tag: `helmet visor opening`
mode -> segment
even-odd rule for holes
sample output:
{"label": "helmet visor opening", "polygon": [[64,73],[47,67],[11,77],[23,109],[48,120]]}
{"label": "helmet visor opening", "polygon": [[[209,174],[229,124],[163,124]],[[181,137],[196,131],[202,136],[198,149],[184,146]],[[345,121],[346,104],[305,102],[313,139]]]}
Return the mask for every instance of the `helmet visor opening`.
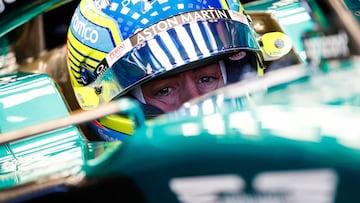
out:
{"label": "helmet visor opening", "polygon": [[[106,57],[109,68],[106,69],[106,75],[116,79],[117,87],[117,92],[112,91],[111,95],[108,95],[107,101],[121,96],[125,94],[135,87],[140,85],[154,78],[170,73],[176,73],[187,69],[202,66],[220,60],[224,55],[228,56],[242,50],[260,52],[259,46],[254,36],[254,32],[248,24],[240,20],[233,19],[230,14],[228,18],[224,18],[207,20],[200,20],[179,25],[158,33],[136,45],[132,46],[136,37],[139,39],[139,35],[146,33],[144,30],[139,32],[135,35],[127,40],[114,50],[121,49],[121,51],[113,51]],[[95,83],[99,83],[105,77],[98,77]],[[95,72],[101,72],[96,68]]]}

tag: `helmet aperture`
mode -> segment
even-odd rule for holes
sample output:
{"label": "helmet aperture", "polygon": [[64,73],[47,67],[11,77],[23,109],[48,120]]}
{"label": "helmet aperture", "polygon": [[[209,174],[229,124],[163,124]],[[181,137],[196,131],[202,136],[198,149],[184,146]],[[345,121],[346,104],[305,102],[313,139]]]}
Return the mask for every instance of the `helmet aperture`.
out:
{"label": "helmet aperture", "polygon": [[[252,61],[255,65],[254,72],[262,68],[261,61],[261,51],[254,32],[251,22],[243,10],[240,1],[232,0],[212,0],[146,1],[142,0],[136,1],[117,1],[82,0],[74,14],[69,28],[67,45],[68,68],[75,94],[81,107],[85,109],[93,109],[99,105],[126,95],[147,82],[166,75],[178,73],[191,69],[204,66],[215,61],[223,60],[225,64],[233,69],[241,69],[239,61],[231,63],[230,57],[245,52],[247,61]],[[240,71],[225,70],[228,83],[237,81],[231,75],[244,72]]]}

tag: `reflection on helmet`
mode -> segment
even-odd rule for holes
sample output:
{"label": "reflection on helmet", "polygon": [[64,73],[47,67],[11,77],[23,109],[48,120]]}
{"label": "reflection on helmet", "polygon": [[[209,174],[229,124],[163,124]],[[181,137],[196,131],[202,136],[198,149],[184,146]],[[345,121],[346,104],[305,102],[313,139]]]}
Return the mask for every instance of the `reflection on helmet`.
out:
{"label": "reflection on helmet", "polygon": [[[80,106],[84,109],[92,109],[102,103],[107,102],[125,95],[149,80],[168,74],[176,73],[222,60],[225,64],[227,83],[231,83],[240,80],[248,73],[262,70],[261,61],[259,57],[261,52],[248,17],[244,12],[239,0],[207,0],[149,1],[141,0],[137,1],[119,0],[108,1],[90,0],[82,0],[72,18],[68,33],[67,51],[68,67],[73,87]],[[121,131],[118,126],[117,119],[112,118],[111,122],[107,122],[105,127],[117,132]],[[145,107],[145,109],[157,109],[152,107]],[[101,122],[96,125],[101,126]]]}

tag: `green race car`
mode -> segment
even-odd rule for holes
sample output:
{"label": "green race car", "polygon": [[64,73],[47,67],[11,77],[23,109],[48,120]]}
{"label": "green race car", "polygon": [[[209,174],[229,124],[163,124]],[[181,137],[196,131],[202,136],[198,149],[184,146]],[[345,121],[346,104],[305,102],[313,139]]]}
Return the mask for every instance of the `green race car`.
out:
{"label": "green race car", "polygon": [[[355,17],[348,22],[341,21],[334,25],[328,22],[330,18],[324,14],[324,10],[332,13],[332,17],[351,15],[348,10],[333,6],[332,1],[309,1],[306,8],[303,1],[294,1],[293,7],[286,10],[290,4],[285,4],[272,12],[270,4],[264,10],[249,3],[244,6],[253,9],[254,22],[259,22],[271,12],[276,16],[283,12],[302,9],[303,15],[307,14],[312,17],[306,26],[310,30],[294,31],[294,35],[302,38],[287,55],[267,65],[274,68],[262,77],[230,85],[185,103],[179,110],[147,120],[141,107],[135,100],[124,98],[104,104],[93,110],[87,111],[78,110],[70,101],[65,82],[60,85],[52,74],[22,71],[5,73],[0,77],[0,154],[0,202],[42,202],[93,201],[100,198],[112,202],[321,202],[358,202],[357,187],[360,183],[360,141],[358,125],[360,121],[360,83],[358,79],[360,59],[359,43],[356,37],[360,29]],[[87,122],[114,113],[126,115],[133,128],[132,134],[119,141],[91,140],[83,125]],[[285,18],[279,21],[274,20],[270,26],[287,33],[288,27],[281,23]],[[336,48],[343,48],[344,52],[330,52],[328,48],[336,42]],[[278,68],[279,64],[286,64],[287,60],[293,61],[290,66]],[[26,66],[21,69],[27,70],[32,68]]]}

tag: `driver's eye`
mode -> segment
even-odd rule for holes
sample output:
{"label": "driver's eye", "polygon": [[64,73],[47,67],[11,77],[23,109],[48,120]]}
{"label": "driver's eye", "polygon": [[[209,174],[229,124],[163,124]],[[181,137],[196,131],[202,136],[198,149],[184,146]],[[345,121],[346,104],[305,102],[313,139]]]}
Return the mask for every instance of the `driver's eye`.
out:
{"label": "driver's eye", "polygon": [[170,90],[170,88],[168,87],[166,87],[161,89],[155,93],[155,96],[165,96],[169,94]]}
{"label": "driver's eye", "polygon": [[199,83],[205,83],[214,81],[216,78],[212,76],[204,76],[206,77],[202,77],[199,79]]}

